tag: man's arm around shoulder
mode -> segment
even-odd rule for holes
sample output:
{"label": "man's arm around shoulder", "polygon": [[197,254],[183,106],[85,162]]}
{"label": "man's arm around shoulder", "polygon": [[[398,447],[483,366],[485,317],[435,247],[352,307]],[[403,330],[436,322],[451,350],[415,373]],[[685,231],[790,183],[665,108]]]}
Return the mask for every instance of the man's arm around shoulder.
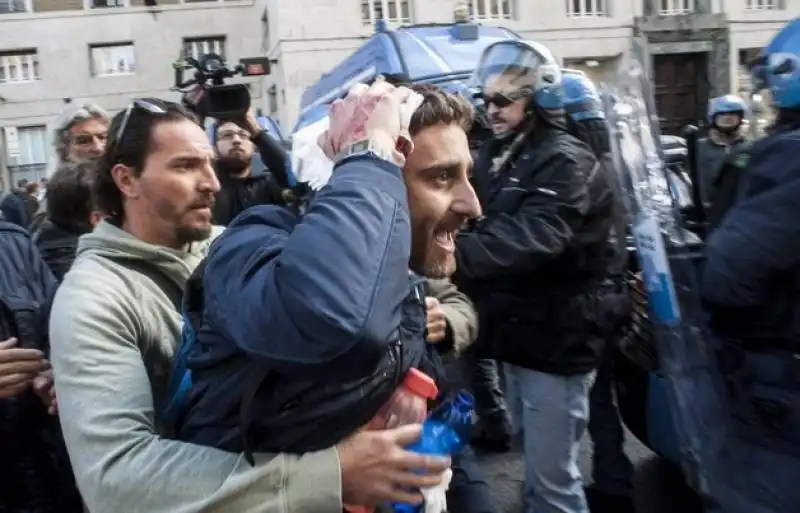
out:
{"label": "man's arm around shoulder", "polygon": [[57,293],[50,321],[52,361],[62,428],[78,485],[89,511],[99,513],[117,511],[132,513],[295,513],[341,513],[341,480],[338,456],[335,448],[302,456],[282,455],[256,455],[256,466],[251,467],[242,455],[162,438],[156,432],[151,384],[142,356],[140,339],[146,332],[129,289],[121,277],[94,261],[83,261],[70,271]]}

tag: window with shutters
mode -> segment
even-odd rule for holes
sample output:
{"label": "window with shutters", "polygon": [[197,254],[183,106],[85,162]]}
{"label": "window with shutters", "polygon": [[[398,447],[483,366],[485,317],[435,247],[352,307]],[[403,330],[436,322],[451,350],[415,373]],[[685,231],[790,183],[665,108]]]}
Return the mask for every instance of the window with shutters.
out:
{"label": "window with shutters", "polygon": [[374,24],[379,20],[384,20],[390,23],[411,23],[411,11],[410,0],[362,0],[361,10],[362,20],[363,24]]}
{"label": "window with shutters", "polygon": [[132,42],[95,45],[90,46],[91,73],[93,77],[103,77],[135,74],[136,67],[134,45]]}
{"label": "window with shutters", "polygon": [[33,12],[32,5],[32,0],[0,0],[0,15],[7,14]]}
{"label": "window with shutters", "polygon": [[660,0],[659,7],[659,14],[663,16],[681,15],[695,12],[696,8],[695,0]]}
{"label": "window with shutters", "polygon": [[0,52],[0,84],[5,83],[26,83],[39,80],[39,69],[38,56],[36,50],[29,49],[4,52]]}
{"label": "window with shutters", "polygon": [[21,179],[32,181],[38,180],[44,176],[47,165],[49,150],[46,126],[42,125],[17,127],[16,133],[19,152],[13,155],[8,154],[8,167],[11,177],[11,183],[16,183]]}
{"label": "window with shutters", "polygon": [[226,38],[223,36],[207,36],[203,37],[184,38],[183,45],[184,56],[198,59],[205,54],[212,53],[219,55],[224,59],[226,58],[225,47]]}
{"label": "window with shutters", "polygon": [[511,0],[468,0],[470,17],[475,20],[509,19],[513,18],[513,8]]}
{"label": "window with shutters", "polygon": [[580,18],[603,17],[608,16],[607,4],[608,0],[567,0],[567,16],[571,18]]}
{"label": "window with shutters", "polygon": [[746,0],[745,9],[749,11],[756,11],[777,10],[782,8],[780,0]]}

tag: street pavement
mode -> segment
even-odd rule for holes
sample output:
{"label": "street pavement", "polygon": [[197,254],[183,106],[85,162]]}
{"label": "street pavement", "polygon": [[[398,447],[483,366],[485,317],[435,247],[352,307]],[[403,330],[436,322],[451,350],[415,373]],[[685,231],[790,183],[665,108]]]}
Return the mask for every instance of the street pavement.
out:
{"label": "street pavement", "polygon": [[[677,469],[659,458],[643,445],[631,434],[627,432],[625,450],[635,467],[633,482],[634,488],[634,498],[638,513],[701,513],[702,509],[698,503],[696,495],[686,486]],[[501,454],[479,454],[478,458],[498,506],[497,513],[523,513],[522,496],[522,488],[524,477],[524,467],[521,449],[518,447],[507,453]],[[586,484],[591,483],[591,443],[588,435],[582,440],[579,465]],[[455,387],[465,387],[466,383],[462,369],[458,363],[450,361],[447,366],[447,372],[451,385]]]}
{"label": "street pavement", "polygon": [[[683,482],[677,470],[652,453],[632,436],[628,435],[626,446],[626,452],[635,466],[634,485],[634,496],[638,513],[701,513],[701,509],[694,494]],[[506,454],[482,454],[478,457],[498,506],[497,513],[523,513],[522,496],[523,471],[524,467],[520,449],[517,448]],[[588,437],[584,437],[581,449],[580,468],[585,481],[589,483],[591,479],[591,444]]]}

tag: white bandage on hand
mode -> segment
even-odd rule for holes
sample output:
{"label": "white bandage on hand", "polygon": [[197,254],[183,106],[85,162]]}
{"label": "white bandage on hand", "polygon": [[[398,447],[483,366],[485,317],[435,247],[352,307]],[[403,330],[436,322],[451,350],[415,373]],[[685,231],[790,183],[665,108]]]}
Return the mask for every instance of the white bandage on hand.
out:
{"label": "white bandage on hand", "polygon": [[425,513],[447,513],[447,508],[446,493],[452,478],[452,469],[447,469],[442,475],[443,480],[441,484],[437,486],[420,490],[424,498],[425,509]]}

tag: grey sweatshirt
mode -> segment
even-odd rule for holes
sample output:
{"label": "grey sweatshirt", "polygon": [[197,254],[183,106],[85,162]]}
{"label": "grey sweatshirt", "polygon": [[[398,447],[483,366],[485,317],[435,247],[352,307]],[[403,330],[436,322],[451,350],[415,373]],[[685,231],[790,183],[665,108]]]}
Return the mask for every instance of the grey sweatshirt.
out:
{"label": "grey sweatshirt", "polygon": [[154,404],[161,404],[181,327],[180,318],[169,298],[152,280],[115,259],[145,260],[182,285],[205,254],[210,241],[193,245],[186,251],[177,251],[145,243],[105,221],[80,239],[76,260],[57,293],[50,318],[51,351],[61,423],[78,485],[90,513],[223,513],[342,513],[341,478],[336,448],[300,456],[256,454],[256,465],[252,468],[241,455],[161,438],[154,423]]}

